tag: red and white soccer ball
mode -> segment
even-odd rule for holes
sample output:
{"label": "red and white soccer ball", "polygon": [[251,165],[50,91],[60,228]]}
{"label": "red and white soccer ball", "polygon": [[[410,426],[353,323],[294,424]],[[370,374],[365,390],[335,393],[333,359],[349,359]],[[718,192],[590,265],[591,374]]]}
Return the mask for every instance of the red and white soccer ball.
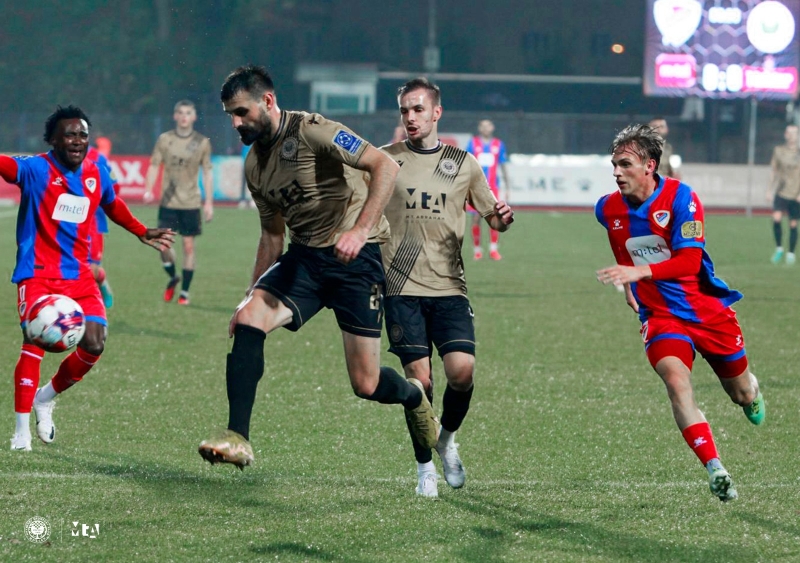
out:
{"label": "red and white soccer ball", "polygon": [[77,345],[83,337],[85,330],[85,317],[82,309],[79,304],[69,297],[62,295],[53,294],[40,297],[28,310],[27,315],[26,334],[33,343],[49,352],[63,352]]}

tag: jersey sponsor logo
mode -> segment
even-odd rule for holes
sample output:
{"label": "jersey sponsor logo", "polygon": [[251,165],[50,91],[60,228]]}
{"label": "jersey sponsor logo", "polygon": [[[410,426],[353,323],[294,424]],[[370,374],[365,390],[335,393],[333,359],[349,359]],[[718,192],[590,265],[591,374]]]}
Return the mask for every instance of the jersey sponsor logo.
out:
{"label": "jersey sponsor logo", "polygon": [[84,183],[86,188],[88,189],[90,193],[94,193],[95,190],[97,186],[97,182],[95,178],[87,178]]}
{"label": "jersey sponsor logo", "polygon": [[53,180],[52,184],[56,186],[62,186],[63,184],[63,180],[61,176],[57,177]]}
{"label": "jersey sponsor logo", "polygon": [[339,130],[336,134],[332,143],[342,148],[347,152],[353,155],[357,153],[359,147],[363,144],[363,140],[356,136],[344,130]]}
{"label": "jersey sponsor logo", "polygon": [[430,193],[412,188],[407,188],[406,210],[415,210],[417,209],[428,210],[435,214],[440,214],[446,203],[447,193]]}
{"label": "jersey sponsor logo", "polygon": [[496,159],[496,155],[492,152],[481,152],[477,157],[478,162],[481,167],[485,168],[489,168],[495,165]]}
{"label": "jersey sponsor logo", "polygon": [[439,169],[442,173],[447,176],[455,176],[458,172],[458,166],[456,162],[452,159],[447,158],[443,159],[439,162]]}
{"label": "jersey sponsor logo", "polygon": [[689,204],[688,208],[690,213],[695,213],[697,209],[696,203],[693,201]]}
{"label": "jersey sponsor logo", "polygon": [[634,237],[627,239],[625,243],[626,247],[635,265],[643,265],[656,264],[668,260],[671,256],[671,252],[665,240],[661,237],[657,235],[645,235],[647,236]]}
{"label": "jersey sponsor logo", "polygon": [[297,154],[298,148],[298,143],[297,139],[293,138],[287,138],[284,142],[281,147],[281,158],[286,160],[290,160],[294,159]]}
{"label": "jersey sponsor logo", "polygon": [[620,219],[615,219],[613,222],[612,226],[612,230],[618,230],[623,229],[622,222]]}
{"label": "jersey sponsor logo", "polygon": [[83,223],[89,215],[90,202],[89,198],[70,194],[61,194],[58,199],[54,208],[52,216],[53,220],[79,224]]}
{"label": "jersey sponsor logo", "polygon": [[653,219],[660,227],[664,227],[668,224],[671,217],[671,212],[664,210],[660,210],[653,213]]}
{"label": "jersey sponsor logo", "polygon": [[682,224],[681,229],[681,233],[682,237],[687,239],[694,238],[702,238],[703,234],[703,226],[702,221],[689,221]]}

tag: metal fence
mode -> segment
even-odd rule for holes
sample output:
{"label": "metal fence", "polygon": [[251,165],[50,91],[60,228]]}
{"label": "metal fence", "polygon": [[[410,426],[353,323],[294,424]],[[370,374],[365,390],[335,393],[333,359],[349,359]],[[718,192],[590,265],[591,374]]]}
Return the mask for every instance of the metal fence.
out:
{"label": "metal fence", "polygon": [[[504,140],[510,152],[528,154],[604,154],[616,131],[633,122],[647,122],[650,116],[575,114],[543,114],[500,112],[483,114],[445,111],[439,126],[440,133],[474,133],[479,119],[488,118],[496,124],[496,135]],[[746,115],[734,120],[711,125],[705,122],[683,122],[677,118],[668,118],[670,129],[669,140],[685,162],[712,162],[742,164],[747,162],[748,145]],[[117,154],[150,154],[158,134],[175,126],[170,115],[95,114],[90,116],[93,123],[93,135],[105,135],[114,142],[113,152]],[[42,136],[47,113],[0,113],[0,153],[34,153],[46,150]],[[383,111],[373,114],[329,116],[343,123],[374,144],[381,145],[390,141],[399,116],[395,111]],[[221,112],[217,115],[200,115],[195,128],[210,137],[215,154],[239,154],[241,149],[237,133],[231,128],[229,119]],[[774,116],[759,116],[755,160],[756,164],[768,164],[774,146],[783,142],[784,119]]]}

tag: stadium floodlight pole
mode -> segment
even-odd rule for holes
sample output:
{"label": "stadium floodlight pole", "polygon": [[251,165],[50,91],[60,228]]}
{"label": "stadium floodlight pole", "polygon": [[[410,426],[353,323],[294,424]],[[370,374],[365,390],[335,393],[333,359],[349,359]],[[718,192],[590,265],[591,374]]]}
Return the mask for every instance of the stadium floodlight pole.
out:
{"label": "stadium floodlight pole", "polygon": [[756,132],[757,122],[757,111],[758,101],[756,97],[752,96],[750,100],[749,138],[748,143],[748,176],[746,206],[746,215],[748,218],[752,216],[752,201],[755,155]]}
{"label": "stadium floodlight pole", "polygon": [[429,0],[428,35],[428,44],[424,51],[424,58],[423,65],[427,74],[433,79],[434,75],[440,69],[440,51],[436,43],[436,0]]}

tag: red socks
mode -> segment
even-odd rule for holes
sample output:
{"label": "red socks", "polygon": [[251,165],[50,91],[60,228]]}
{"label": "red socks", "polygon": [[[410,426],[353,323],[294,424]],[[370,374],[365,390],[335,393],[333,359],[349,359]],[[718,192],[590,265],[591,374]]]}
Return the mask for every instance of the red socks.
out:
{"label": "red socks", "polygon": [[62,361],[57,372],[51,381],[53,388],[57,393],[61,393],[76,383],[82,380],[84,376],[100,358],[100,356],[93,355],[79,348],[78,348]]}
{"label": "red socks", "polygon": [[481,230],[480,225],[476,224],[472,226],[473,245],[475,248],[480,247],[481,243]]}
{"label": "red socks", "polygon": [[499,240],[499,232],[493,229],[490,229],[490,241],[493,245],[497,245],[497,244]]}
{"label": "red socks", "polygon": [[689,426],[682,431],[683,436],[689,446],[694,452],[704,466],[712,459],[719,457],[710,427],[707,422],[701,422]]}
{"label": "red socks", "polygon": [[15,412],[20,413],[30,413],[32,408],[34,397],[39,385],[40,377],[40,365],[44,355],[44,350],[32,344],[23,344],[18,362],[16,366],[14,374],[15,406]]}

